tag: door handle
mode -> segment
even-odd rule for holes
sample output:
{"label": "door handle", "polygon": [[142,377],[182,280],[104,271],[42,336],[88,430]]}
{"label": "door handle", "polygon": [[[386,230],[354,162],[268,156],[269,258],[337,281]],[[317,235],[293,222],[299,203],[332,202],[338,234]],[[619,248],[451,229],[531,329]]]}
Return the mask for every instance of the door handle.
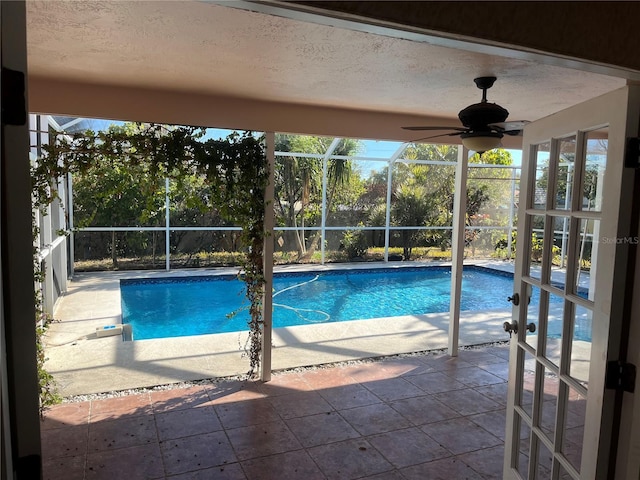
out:
{"label": "door handle", "polygon": [[510,302],[512,302],[514,306],[518,306],[519,304],[519,294],[517,293],[515,293],[511,296],[507,297],[507,301]]}
{"label": "door handle", "polygon": [[[518,331],[518,326],[516,321],[512,321],[514,322],[505,322],[503,323],[503,327],[504,331],[510,334],[519,332]],[[536,330],[536,326],[533,322],[526,325],[526,330],[531,333],[534,333]]]}
{"label": "door handle", "polygon": [[518,326],[516,321],[511,322],[505,321],[503,324],[503,328],[505,332],[509,333],[509,334],[511,338],[512,333],[516,333],[517,335],[518,330]]}

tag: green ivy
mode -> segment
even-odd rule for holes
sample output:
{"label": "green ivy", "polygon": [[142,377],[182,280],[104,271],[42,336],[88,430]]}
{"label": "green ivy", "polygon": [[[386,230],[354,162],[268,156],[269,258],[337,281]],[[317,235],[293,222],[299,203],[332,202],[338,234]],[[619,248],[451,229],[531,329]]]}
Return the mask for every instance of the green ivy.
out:
{"label": "green ivy", "polygon": [[180,184],[189,175],[202,175],[213,196],[212,203],[224,218],[242,228],[241,242],[245,250],[239,275],[246,287],[245,293],[250,303],[249,342],[250,377],[259,369],[263,335],[264,257],[263,247],[265,236],[264,226],[265,192],[269,177],[269,172],[264,145],[264,138],[257,138],[249,132],[231,134],[224,140],[204,139],[207,130],[201,127],[148,124],[127,124],[99,132],[88,131],[72,135],[51,132],[49,144],[44,146],[45,154],[32,169],[34,207],[41,208],[50,204],[57,196],[54,180],[69,173],[83,173],[96,161],[107,166],[124,161],[132,165],[142,165],[158,182],[166,176]]}
{"label": "green ivy", "polygon": [[[47,359],[44,347],[44,337],[52,320],[50,316],[44,311],[42,293],[41,289],[34,289],[34,300],[36,320],[36,360],[39,388],[39,409],[41,417],[46,408],[60,402],[61,398],[57,392],[56,384],[53,377],[45,368],[45,363]],[[33,265],[35,282],[40,283],[44,282],[45,278],[45,274],[40,263],[39,258],[40,249],[35,245],[38,245],[39,228],[36,226],[35,215],[36,214],[32,213],[32,231],[34,248]]]}

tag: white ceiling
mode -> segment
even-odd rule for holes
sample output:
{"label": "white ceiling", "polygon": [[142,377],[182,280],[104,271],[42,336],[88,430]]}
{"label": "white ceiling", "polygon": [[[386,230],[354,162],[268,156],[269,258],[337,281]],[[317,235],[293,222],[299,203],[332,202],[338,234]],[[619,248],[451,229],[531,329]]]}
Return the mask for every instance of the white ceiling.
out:
{"label": "white ceiling", "polygon": [[200,1],[27,1],[28,36],[28,67],[30,75],[47,78],[193,92],[310,105],[317,105],[452,118],[466,105],[480,101],[481,93],[471,81],[477,76],[494,75],[499,79],[488,95],[489,101],[499,103],[510,111],[509,120],[534,120],[620,87],[626,83],[624,79],[510,58],[477,53],[258,13]]}

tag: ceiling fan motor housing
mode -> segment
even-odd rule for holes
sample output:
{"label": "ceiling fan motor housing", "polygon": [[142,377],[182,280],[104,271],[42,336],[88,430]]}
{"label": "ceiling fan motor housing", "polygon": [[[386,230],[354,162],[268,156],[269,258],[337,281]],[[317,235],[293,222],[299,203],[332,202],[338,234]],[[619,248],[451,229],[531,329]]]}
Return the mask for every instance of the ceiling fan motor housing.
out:
{"label": "ceiling fan motor housing", "polygon": [[470,105],[459,112],[458,116],[462,124],[466,127],[472,130],[490,130],[487,126],[494,123],[503,123],[507,118],[509,113],[506,109],[495,103],[482,102]]}

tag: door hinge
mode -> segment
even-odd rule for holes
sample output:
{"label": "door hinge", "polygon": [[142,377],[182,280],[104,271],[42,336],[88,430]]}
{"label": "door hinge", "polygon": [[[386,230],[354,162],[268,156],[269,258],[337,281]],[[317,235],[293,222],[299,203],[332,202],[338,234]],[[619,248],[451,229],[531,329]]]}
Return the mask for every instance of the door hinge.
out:
{"label": "door hinge", "polygon": [[22,72],[3,67],[1,70],[1,122],[6,125],[25,125],[27,120],[25,87],[25,74]]}
{"label": "door hinge", "polygon": [[632,364],[619,361],[611,361],[607,363],[606,382],[605,381],[606,388],[618,390],[633,393],[635,389],[636,373],[636,367]]}
{"label": "door hinge", "polygon": [[626,140],[624,162],[625,168],[640,168],[640,137],[628,137]]}

